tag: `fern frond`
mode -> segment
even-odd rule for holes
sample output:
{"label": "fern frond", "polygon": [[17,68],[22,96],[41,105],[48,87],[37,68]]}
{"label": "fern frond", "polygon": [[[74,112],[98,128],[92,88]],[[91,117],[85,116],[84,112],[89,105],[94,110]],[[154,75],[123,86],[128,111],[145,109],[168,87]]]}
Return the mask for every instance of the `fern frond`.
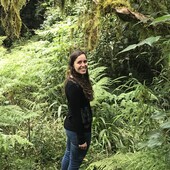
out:
{"label": "fern frond", "polygon": [[14,147],[17,143],[23,146],[26,145],[26,146],[30,145],[34,145],[25,138],[23,138],[17,135],[6,135],[0,132],[0,150],[2,147],[5,151],[12,147]]}
{"label": "fern frond", "polygon": [[38,116],[39,115],[35,112],[30,112],[29,110],[29,112],[22,110],[19,106],[15,105],[9,105],[7,106],[0,106],[0,126],[16,126],[16,127],[21,123],[26,120],[30,118]]}

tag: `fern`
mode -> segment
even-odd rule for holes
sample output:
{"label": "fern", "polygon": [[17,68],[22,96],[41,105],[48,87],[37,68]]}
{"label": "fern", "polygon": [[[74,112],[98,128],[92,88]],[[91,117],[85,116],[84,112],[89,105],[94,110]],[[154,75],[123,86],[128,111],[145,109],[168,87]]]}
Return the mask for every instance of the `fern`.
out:
{"label": "fern", "polygon": [[16,126],[16,127],[24,121],[29,119],[32,118],[36,117],[39,115],[35,112],[25,111],[20,108],[19,106],[13,105],[9,105],[7,106],[0,106],[0,124],[1,128],[3,126]]}
{"label": "fern", "polygon": [[89,66],[90,72],[89,70],[90,74],[90,77],[93,85],[94,95],[94,101],[92,103],[93,106],[96,102],[97,103],[99,104],[102,100],[106,100],[106,98],[112,98],[111,92],[110,94],[108,91],[109,88],[112,84],[112,82],[110,78],[106,76],[105,72],[106,68],[107,67],[100,66],[99,67],[97,63],[89,62],[90,68]]}
{"label": "fern", "polygon": [[157,170],[161,169],[162,170],[169,169],[169,164],[165,160],[162,152],[156,151],[154,152],[144,152],[128,153],[124,154],[120,153],[118,153],[115,155],[108,158],[106,158],[97,162],[92,163],[86,170],[126,170],[149,170],[147,169]]}
{"label": "fern", "polygon": [[32,145],[30,146],[34,145],[25,138],[20,137],[22,136],[14,135],[6,135],[0,132],[0,149],[4,149],[6,151],[12,147],[14,148],[16,144],[18,144],[24,146],[29,146]]}

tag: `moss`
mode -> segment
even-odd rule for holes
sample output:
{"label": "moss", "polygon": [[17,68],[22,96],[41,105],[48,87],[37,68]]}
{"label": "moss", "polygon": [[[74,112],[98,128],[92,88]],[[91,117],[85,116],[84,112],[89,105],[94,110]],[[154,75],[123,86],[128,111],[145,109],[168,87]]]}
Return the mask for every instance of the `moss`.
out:
{"label": "moss", "polygon": [[3,8],[1,12],[2,13],[1,16],[2,25],[4,29],[7,36],[11,38],[17,38],[19,37],[22,24],[22,22],[20,16],[20,11],[25,4],[26,4],[26,0],[19,0],[15,1],[7,0],[0,0],[0,6],[4,7]]}
{"label": "moss", "polygon": [[128,0],[116,0],[114,1],[110,0],[106,0],[105,2],[104,0],[103,7],[106,8],[109,6],[113,7],[111,8],[120,7],[126,7],[130,8],[130,4]]}

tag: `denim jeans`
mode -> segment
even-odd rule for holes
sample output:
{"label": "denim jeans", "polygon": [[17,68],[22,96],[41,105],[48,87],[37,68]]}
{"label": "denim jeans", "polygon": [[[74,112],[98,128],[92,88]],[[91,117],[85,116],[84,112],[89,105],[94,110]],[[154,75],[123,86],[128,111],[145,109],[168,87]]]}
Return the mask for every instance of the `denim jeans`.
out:
{"label": "denim jeans", "polygon": [[87,153],[91,140],[91,133],[85,133],[85,138],[88,146],[86,150],[83,150],[78,147],[77,133],[76,135],[76,133],[72,131],[66,130],[67,140],[66,150],[62,160],[61,166],[61,170],[79,170],[79,168],[84,158]]}

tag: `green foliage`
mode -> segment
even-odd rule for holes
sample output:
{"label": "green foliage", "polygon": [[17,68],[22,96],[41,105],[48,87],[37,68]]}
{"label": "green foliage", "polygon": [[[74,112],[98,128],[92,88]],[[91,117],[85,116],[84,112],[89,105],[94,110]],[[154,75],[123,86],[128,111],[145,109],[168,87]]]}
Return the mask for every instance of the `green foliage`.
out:
{"label": "green foliage", "polygon": [[152,46],[153,43],[158,41],[160,38],[160,36],[156,36],[158,37],[150,37],[142,41],[137,44],[134,44],[129,46],[123,50],[118,53],[118,54],[121,53],[129,51],[134,49],[145,44]]}
{"label": "green foliage", "polygon": [[[8,123],[11,121],[11,125],[19,137],[24,137],[28,136],[29,141],[34,145],[31,148],[28,146],[23,149],[19,146],[14,149],[16,150],[10,150],[11,152],[7,158],[8,162],[2,163],[2,167],[8,166],[12,169],[17,169],[21,166],[21,162],[23,162],[23,167],[40,169],[44,168],[48,169],[50,168],[55,169],[56,165],[59,169],[62,155],[63,157],[65,142],[65,135],[63,132],[63,119],[67,111],[63,90],[63,84],[65,77],[65,73],[67,68],[68,54],[70,50],[79,44],[81,44],[81,40],[78,44],[73,43],[79,37],[76,37],[70,41],[70,30],[77,27],[72,18],[71,17],[68,21],[57,23],[50,27],[48,22],[45,23],[41,30],[36,31],[38,35],[29,40],[29,42],[19,41],[13,47],[10,52],[5,50],[1,51],[2,57],[0,61],[1,62],[0,73],[2,83],[1,84],[1,102],[3,111],[7,107],[11,109],[10,105],[15,105],[22,109],[17,112],[17,107],[13,107],[14,117],[7,115]],[[35,118],[32,113],[38,113],[39,117]],[[6,124],[6,119],[2,118],[2,123]],[[5,159],[5,151],[2,154],[2,159]],[[29,111],[32,115],[32,119],[28,115]],[[8,131],[11,132],[11,128],[6,127]],[[70,27],[70,20],[74,24]],[[19,153],[13,157],[15,151]],[[22,152],[24,152],[24,156],[22,158]],[[32,166],[28,165],[32,161]],[[7,149],[11,148],[8,144]],[[29,157],[28,161],[25,160]],[[20,145],[24,147],[24,144]]]}
{"label": "green foliage", "polygon": [[[97,46],[94,51],[94,58],[99,61],[100,64],[107,67],[107,72],[110,77],[115,78],[122,76],[127,76],[131,75],[142,83],[145,82],[150,85],[154,76],[157,76],[157,73],[161,71],[163,65],[168,62],[164,61],[167,57],[163,55],[163,50],[165,47],[162,42],[167,42],[169,33],[168,15],[163,16],[158,19],[158,22],[156,25],[149,22],[144,24],[139,22],[135,24],[132,22],[124,22],[116,17],[113,13],[109,12],[100,22],[100,28],[99,32],[100,36]],[[130,52],[133,48],[133,53]],[[155,17],[154,23],[157,19]],[[127,53],[121,53],[125,51]],[[156,37],[155,39],[151,37]]]}
{"label": "green foliage", "polygon": [[122,6],[125,7],[130,7],[130,4],[128,0],[123,0],[125,1],[121,0],[114,0],[116,1],[109,0],[105,0],[107,1],[102,1],[103,4],[102,4],[104,8],[106,8],[111,7],[109,8],[122,7]]}
{"label": "green foliage", "polygon": [[[59,105],[63,104],[63,91],[62,91],[67,59],[67,55],[70,46],[64,41],[67,41],[69,37],[69,33],[68,26],[62,27],[62,23],[55,29],[50,31],[55,35],[51,35],[54,39],[51,43],[46,40],[39,41],[40,45],[39,43],[33,40],[25,46],[16,47],[13,53],[13,57],[11,61],[11,53],[7,53],[5,58],[1,59],[1,64],[2,62],[0,73],[2,77],[2,92],[6,99],[5,103],[17,104],[28,109],[37,110],[43,110],[47,112],[48,108],[54,110],[55,113]],[[43,31],[39,32],[40,39],[42,39],[49,36],[50,30],[48,32]],[[11,67],[15,70],[13,72],[9,71]],[[57,102],[57,96],[61,96]],[[63,38],[62,42],[60,38]],[[57,34],[60,33],[60,35]],[[6,75],[6,77],[3,76]]]}
{"label": "green foliage", "polygon": [[142,2],[139,0],[138,1],[134,0],[130,0],[130,3],[133,4],[134,8],[137,10],[143,12],[141,13],[149,14],[155,17],[156,16],[160,16],[166,14],[170,12],[169,8],[170,6],[170,2],[167,0],[161,2],[157,0],[154,1],[154,2],[150,0],[146,1],[142,1]]}
{"label": "green foliage", "polygon": [[[0,160],[0,166],[3,167],[7,167],[12,170],[19,169],[35,169],[33,168],[40,169],[48,169],[50,168],[54,170],[55,169],[60,167],[61,158],[63,155],[64,151],[65,139],[65,135],[63,129],[63,125],[60,118],[59,118],[55,120],[52,116],[51,118],[47,117],[39,119],[35,120],[37,121],[32,121],[30,136],[30,142],[27,140],[19,136],[25,132],[18,131],[18,135],[6,135],[0,134],[1,152],[1,157],[2,163]],[[12,145],[14,147],[15,145],[15,149],[11,149]]]}
{"label": "green foliage", "polygon": [[37,116],[38,116],[38,114],[34,112],[29,111],[25,111],[23,110],[19,107],[15,105],[9,105],[5,106],[0,106],[0,114],[1,112],[0,119],[0,126],[3,127],[1,126],[7,127],[5,126],[9,126],[13,127],[12,126],[16,127],[20,124],[26,120],[31,119],[29,118],[33,118]]}
{"label": "green foliage", "polygon": [[16,144],[17,143],[23,146],[26,145],[24,146],[32,145],[32,143],[31,143],[26,139],[23,138],[18,135],[5,135],[2,133],[0,133],[0,142],[1,146],[0,148],[2,151],[2,147],[5,151],[7,150],[11,147],[14,147]]}
{"label": "green foliage", "polygon": [[[130,8],[129,1],[104,1],[100,4],[89,1],[81,1],[74,7],[69,3],[65,4],[65,8],[66,16],[59,14],[59,9],[51,9],[46,13],[47,17],[41,29],[34,32],[37,34],[28,41],[21,39],[16,42],[9,51],[0,46],[0,82],[0,113],[0,142],[1,144],[0,167],[13,170],[18,169],[24,170],[31,169],[60,169],[60,164],[65,148],[65,134],[63,130],[63,121],[67,112],[67,108],[65,98],[63,91],[63,82],[65,78],[65,72],[67,68],[68,55],[74,48],[89,49],[95,49],[88,52],[90,78],[91,78],[93,85],[95,99],[91,103],[94,115],[93,122],[93,134],[92,143],[87,158],[88,160],[83,162],[82,168],[86,168],[91,163],[111,155],[112,157],[102,161],[90,165],[88,169],[143,169],[166,169],[169,153],[169,62],[169,56],[170,52],[169,47],[168,15],[166,14],[150,23],[130,23],[119,20],[111,9],[117,4],[125,6]],[[139,9],[143,9],[143,6],[152,2],[148,1],[140,3]],[[52,4],[54,0],[45,2]],[[156,8],[165,9],[161,5]],[[166,26],[162,31],[161,25]],[[152,13],[151,16],[157,16]],[[147,67],[149,70],[143,70]]]}
{"label": "green foliage", "polygon": [[159,23],[166,23],[166,21],[168,25],[170,18],[170,14],[166,15],[165,15],[154,19],[150,25],[155,25]]}
{"label": "green foliage", "polygon": [[[54,33],[50,42],[44,37],[48,37],[48,33],[43,30],[38,32],[39,36],[34,36],[28,43],[20,40],[20,46],[16,43],[11,51],[4,50],[0,52],[2,54],[0,60],[1,64],[0,69],[1,82],[0,89],[0,93],[1,113],[1,127],[2,131],[1,146],[5,148],[7,151],[2,151],[2,160],[4,160],[0,165],[2,167],[8,167],[8,169],[17,169],[21,168],[28,169],[40,169],[45,168],[49,169],[49,167],[55,169],[57,163],[60,167],[60,159],[64,151],[65,137],[63,134],[62,124],[63,112],[65,115],[65,100],[63,96],[63,84],[66,68],[67,57],[70,46],[71,45],[66,43],[69,38],[69,33],[68,26],[62,27],[62,22],[57,29],[50,32]],[[59,32],[65,42],[55,36]],[[33,145],[24,147],[28,139],[31,143]],[[15,135],[8,136],[4,133],[12,133],[13,130]],[[11,149],[11,148],[15,143],[15,148]],[[50,118],[51,114],[54,117]],[[4,156],[8,154],[7,158]],[[38,114],[40,117],[36,117]],[[17,154],[14,155],[15,151]]]}
{"label": "green foliage", "polygon": [[31,141],[34,145],[35,150],[34,151],[34,155],[30,154],[37,160],[37,167],[41,168],[40,169],[44,168],[48,169],[51,165],[55,166],[59,169],[62,156],[63,156],[65,147],[65,135],[63,127],[63,125],[61,117],[55,119],[52,117],[46,117],[39,120],[39,121],[34,127],[31,133]]}
{"label": "green foliage", "polygon": [[166,170],[170,167],[169,166],[165,161],[164,157],[161,157],[161,152],[157,151],[153,152],[143,152],[129,153],[123,154],[119,153],[109,158],[106,158],[101,161],[95,162],[89,166],[86,170],[97,170],[95,169],[102,170],[142,170],[140,169],[145,170],[151,169],[153,170],[166,169]]}
{"label": "green foliage", "polygon": [[[157,127],[157,122],[152,120],[151,116],[153,112],[157,111],[157,107],[151,103],[158,100],[156,96],[145,86],[137,81],[132,79],[123,86],[118,87],[113,94],[105,90],[109,87],[107,82],[105,81],[104,87],[97,83],[95,84],[94,88],[98,94],[92,105],[93,106],[95,115],[93,123],[94,128],[94,132],[93,132],[96,144],[97,145],[108,152],[119,150],[126,151],[136,151],[138,148],[138,143],[145,139],[147,134],[153,129]],[[118,94],[118,91],[122,91],[123,88],[127,90],[123,93]],[[101,92],[105,91],[105,93]]]}
{"label": "green foliage", "polygon": [[2,147],[5,151],[10,149],[12,147],[14,148],[16,144],[17,143],[21,145],[21,146],[28,145],[32,145],[25,136],[20,136],[17,131],[18,131],[19,125],[21,125],[27,121],[28,119],[32,119],[38,115],[39,114],[35,113],[27,111],[27,112],[23,110],[17,106],[11,105],[7,105],[9,106],[0,106],[0,114],[1,112],[0,119],[0,124],[1,130],[0,137],[1,149]]}

